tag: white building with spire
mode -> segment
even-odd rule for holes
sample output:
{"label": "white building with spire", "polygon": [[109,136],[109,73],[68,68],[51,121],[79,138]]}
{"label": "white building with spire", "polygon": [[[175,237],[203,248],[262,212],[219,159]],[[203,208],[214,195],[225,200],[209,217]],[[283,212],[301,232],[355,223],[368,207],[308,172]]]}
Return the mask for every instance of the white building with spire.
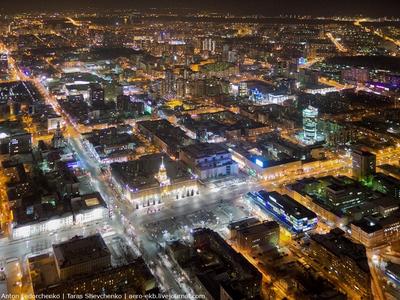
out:
{"label": "white building with spire", "polygon": [[135,209],[149,212],[153,212],[159,210],[163,204],[173,203],[173,201],[184,200],[189,200],[200,193],[196,177],[188,172],[186,166],[181,162],[170,159],[167,155],[161,154],[153,154],[143,156],[136,160],[124,162],[115,162],[110,165],[112,179],[119,192],[123,195],[125,199],[131,203]]}
{"label": "white building with spire", "polygon": [[162,161],[158,172],[155,176],[160,185],[160,187],[168,186],[172,183],[171,182],[168,176],[164,163],[164,156],[161,157]]}

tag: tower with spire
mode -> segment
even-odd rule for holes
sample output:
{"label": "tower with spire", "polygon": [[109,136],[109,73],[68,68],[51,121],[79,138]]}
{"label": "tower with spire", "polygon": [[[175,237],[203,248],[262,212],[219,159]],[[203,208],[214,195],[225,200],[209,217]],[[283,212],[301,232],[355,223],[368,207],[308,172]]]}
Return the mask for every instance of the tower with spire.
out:
{"label": "tower with spire", "polygon": [[57,122],[57,127],[55,132],[52,138],[52,147],[56,149],[64,147],[65,142],[60,126],[60,122]]}
{"label": "tower with spire", "polygon": [[167,186],[171,184],[170,180],[167,173],[164,163],[164,158],[162,155],[161,159],[162,158],[161,164],[158,172],[155,176],[161,187],[162,186]]}

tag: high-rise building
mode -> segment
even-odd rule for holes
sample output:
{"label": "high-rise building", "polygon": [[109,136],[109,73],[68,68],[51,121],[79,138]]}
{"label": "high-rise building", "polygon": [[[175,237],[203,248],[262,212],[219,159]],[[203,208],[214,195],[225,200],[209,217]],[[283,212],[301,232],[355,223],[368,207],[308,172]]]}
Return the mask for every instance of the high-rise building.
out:
{"label": "high-rise building", "polygon": [[175,82],[175,76],[172,70],[171,69],[167,69],[165,72],[165,90],[167,94],[171,93],[176,89],[174,88]]}
{"label": "high-rise building", "polygon": [[90,103],[97,102],[103,102],[105,99],[105,94],[104,90],[100,84],[92,84],[90,88]]}
{"label": "high-rise building", "polygon": [[214,54],[216,49],[216,41],[210,38],[207,38],[202,41],[202,50],[204,51],[208,51]]}
{"label": "high-rise building", "polygon": [[65,140],[62,133],[60,125],[60,122],[58,122],[56,130],[52,138],[52,144],[53,148],[57,149],[61,148],[65,146]]}
{"label": "high-rise building", "polygon": [[186,82],[184,78],[178,78],[176,81],[176,94],[178,98],[184,98],[186,94]]}
{"label": "high-rise building", "polygon": [[228,54],[227,61],[231,63],[236,63],[238,59],[238,54],[236,50],[231,50],[233,51],[228,51]]}
{"label": "high-rise building", "polygon": [[5,79],[8,77],[8,55],[5,53],[0,53],[0,78]]}
{"label": "high-rise building", "polygon": [[310,140],[315,141],[317,138],[317,125],[318,109],[311,106],[308,106],[307,108],[303,110],[303,123],[304,139],[309,141]]}
{"label": "high-rise building", "polygon": [[191,91],[191,96],[195,98],[198,97],[203,97],[205,94],[205,81],[202,79],[197,79],[199,80],[195,80],[192,82]]}
{"label": "high-rise building", "polygon": [[239,85],[238,89],[238,93],[240,97],[245,97],[249,95],[249,92],[248,87],[246,82],[240,82]]}
{"label": "high-rise building", "polygon": [[375,173],[376,165],[376,156],[372,153],[366,151],[355,149],[352,153],[352,162],[353,176],[357,179],[362,179],[366,177]]}

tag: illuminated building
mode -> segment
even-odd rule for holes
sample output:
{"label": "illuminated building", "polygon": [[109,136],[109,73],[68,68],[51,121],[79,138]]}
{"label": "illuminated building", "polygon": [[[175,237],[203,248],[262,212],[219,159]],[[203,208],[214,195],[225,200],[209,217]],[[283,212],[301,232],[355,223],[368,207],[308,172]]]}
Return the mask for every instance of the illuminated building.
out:
{"label": "illuminated building", "polygon": [[223,147],[217,144],[200,143],[183,147],[180,152],[179,158],[189,166],[192,172],[198,176],[201,179],[213,178],[221,176],[237,175],[239,170],[237,163],[233,161],[231,153]]}
{"label": "illuminated building", "polygon": [[10,155],[18,154],[23,153],[27,153],[31,151],[32,143],[32,137],[30,133],[20,133],[22,134],[15,135],[10,139],[9,146],[9,151]]}
{"label": "illuminated building", "polygon": [[363,83],[365,83],[369,81],[369,73],[368,69],[351,67],[350,69],[343,70],[341,75],[343,80],[352,84]]}
{"label": "illuminated building", "polygon": [[171,69],[167,69],[165,72],[165,77],[164,81],[165,87],[165,92],[166,94],[170,94],[174,92],[175,92],[175,75]]}
{"label": "illuminated building", "polygon": [[273,216],[275,220],[284,225],[293,232],[298,233],[304,232],[312,229],[316,227],[318,221],[317,219],[317,215],[287,195],[282,195],[276,192],[267,192],[263,190],[253,193],[248,193],[247,198],[253,203],[259,207],[265,212]]}
{"label": "illuminated building", "polygon": [[353,242],[348,238],[346,237],[344,231],[337,228],[326,234],[311,234],[310,246],[306,248],[308,255],[316,261],[322,267],[331,270],[343,284],[348,286],[351,289],[355,289],[367,299],[371,297],[371,278],[365,246]]}
{"label": "illuminated building", "polygon": [[183,78],[178,78],[176,81],[176,96],[179,98],[185,98],[186,94],[186,80]]}
{"label": "illuminated building", "polygon": [[318,109],[311,106],[307,107],[309,108],[304,109],[302,113],[303,117],[303,125],[304,139],[308,141],[315,141],[317,138],[317,127]]}
{"label": "illuminated building", "polygon": [[87,194],[82,196],[76,197],[71,199],[71,205],[74,218],[74,224],[83,224],[99,220],[107,219],[109,215],[109,211],[106,204],[99,193],[94,193],[92,194]]}
{"label": "illuminated building", "polygon": [[152,141],[155,145],[159,147],[165,152],[172,156],[177,158],[179,154],[179,150],[183,147],[192,144],[194,141],[188,136],[185,133],[181,128],[173,126],[171,123],[164,119],[160,120],[152,121],[146,121],[138,122],[137,126],[140,132]]}
{"label": "illuminated building", "polygon": [[400,201],[400,180],[388,175],[386,175],[382,173],[377,173],[374,177],[374,178],[382,187],[385,190],[386,194],[394,198],[395,199],[399,199]]}
{"label": "illuminated building", "polygon": [[376,156],[373,154],[369,152],[356,149],[352,151],[352,161],[353,177],[359,180],[371,175],[375,173],[376,167]]}
{"label": "illuminated building", "polygon": [[80,81],[73,83],[69,83],[65,85],[65,94],[70,97],[82,97],[83,101],[90,102],[90,91],[91,91],[89,82],[78,82]]}
{"label": "illuminated building", "polygon": [[76,224],[83,224],[103,219],[109,217],[109,212],[105,203],[99,193],[94,193],[71,198],[70,203],[58,200],[54,196],[47,199],[41,199],[42,203],[25,206],[20,206],[13,209],[14,220],[12,226],[12,239],[18,239],[25,238],[44,233],[48,233],[63,229],[69,228]]}
{"label": "illuminated building", "polygon": [[13,155],[17,154],[30,153],[32,150],[32,135],[26,131],[23,127],[22,122],[18,121],[6,121],[0,123],[0,154],[8,154]]}
{"label": "illuminated building", "polygon": [[238,93],[239,97],[247,97],[249,93],[248,89],[247,84],[246,82],[240,82],[238,88]]}
{"label": "illuminated building", "polygon": [[62,148],[64,147],[66,142],[61,131],[60,124],[58,122],[56,130],[52,138],[51,142],[54,149]]}
{"label": "illuminated building", "polygon": [[168,176],[164,163],[164,156],[162,156],[161,159],[161,164],[158,172],[155,176],[161,187],[165,186],[169,186],[171,183],[170,179]]}
{"label": "illuminated building", "polygon": [[8,63],[8,54],[6,53],[0,53],[0,78],[5,79],[9,78],[8,77],[9,66]]}
{"label": "illuminated building", "polygon": [[316,94],[325,95],[325,94],[338,91],[339,90],[335,87],[327,86],[317,84],[319,85],[312,85],[308,86],[305,90],[306,93],[316,95]]}
{"label": "illuminated building", "polygon": [[254,137],[265,133],[270,132],[270,128],[264,124],[247,118],[227,110],[216,112],[204,113],[197,115],[183,115],[180,120],[182,127],[189,136],[202,142],[217,143],[222,142],[228,139],[233,140],[243,137]]}
{"label": "illuminated building", "polygon": [[361,243],[367,247],[373,247],[390,243],[394,242],[400,239],[400,222],[399,213],[394,213],[385,218],[365,217],[358,221],[351,223],[351,237]]}
{"label": "illuminated building", "polygon": [[47,114],[47,130],[50,131],[57,129],[58,126],[62,127],[62,126],[64,123],[63,119],[60,115],[54,114]]}
{"label": "illuminated building", "polygon": [[70,227],[73,223],[73,213],[66,208],[68,207],[57,207],[57,208],[50,204],[44,202],[44,204],[19,208],[13,210],[14,220],[12,227],[12,239],[18,239],[25,238],[43,233],[50,232]]}
{"label": "illuminated building", "polygon": [[[180,269],[187,273],[197,293],[205,295],[205,299],[258,299],[261,291],[262,275],[242,254],[238,253],[217,233],[207,228],[197,228],[192,231],[193,243],[189,245],[181,242],[172,244],[167,247],[167,253],[177,262]],[[204,261],[209,261],[212,257],[212,263],[205,264]],[[225,275],[230,273],[230,277]]]}
{"label": "illuminated building", "polygon": [[1,167],[2,165],[4,175],[6,176],[10,183],[22,182],[26,180],[27,179],[27,175],[23,163],[17,162],[19,161],[9,160],[5,160],[1,162]]}
{"label": "illuminated building", "polygon": [[238,60],[238,52],[235,50],[230,50],[229,52],[228,50],[227,57],[227,61],[231,63],[236,63]]}
{"label": "illuminated building", "polygon": [[[229,151],[232,153],[232,159],[237,162],[240,169],[252,176],[255,176],[266,179],[287,175],[297,172],[303,168],[303,165],[300,159],[296,158],[293,154],[283,157],[282,152],[277,150],[272,144],[263,144],[268,150],[268,154],[260,148],[260,145],[249,143],[238,144],[230,143]],[[274,155],[275,152],[278,155]]]}
{"label": "illuminated building", "polygon": [[259,219],[258,219],[255,217],[248,217],[235,221],[230,222],[227,227],[229,231],[231,240],[235,240],[237,238],[237,234],[238,230],[260,223]]}
{"label": "illuminated building", "polygon": [[69,279],[81,274],[95,273],[111,266],[111,254],[108,248],[100,234],[96,234],[85,238],[81,237],[76,237],[62,243],[53,245],[54,256],[58,275],[61,280]]}
{"label": "illuminated building", "polygon": [[239,248],[246,251],[255,252],[263,252],[277,246],[279,241],[280,230],[278,222],[273,221],[265,221],[245,226],[241,226],[235,230],[235,240]]}
{"label": "illuminated building", "polygon": [[216,50],[216,41],[211,38],[207,38],[202,41],[202,50],[204,51],[208,51],[212,54],[214,54]]}
{"label": "illuminated building", "polygon": [[357,183],[352,184],[348,184],[332,183],[326,187],[326,197],[329,202],[333,207],[337,208],[339,207],[345,209],[356,206],[361,205],[367,199],[368,190]]}
{"label": "illuminated building", "polygon": [[121,126],[111,127],[104,129],[95,130],[83,134],[84,142],[90,152],[97,160],[107,164],[113,162],[122,161],[126,161],[135,155],[137,151],[143,152],[142,144],[136,136],[132,132],[133,128],[129,125]]}
{"label": "illuminated building", "polygon": [[76,277],[66,281],[62,281],[57,284],[48,287],[36,294],[43,295],[43,294],[56,295],[65,295],[71,292],[78,295],[86,294],[96,296],[107,294],[117,297],[129,296],[134,297],[140,295],[144,298],[147,293],[151,295],[158,292],[156,280],[146,265],[142,258],[138,258],[125,265],[112,267],[96,272]]}
{"label": "illuminated building", "polygon": [[250,94],[249,99],[254,102],[258,104],[281,104],[285,101],[289,99],[293,99],[294,98],[285,94],[281,94],[276,92],[264,93],[257,89],[258,88],[254,88],[250,90]]}
{"label": "illuminated building", "polygon": [[201,79],[197,79],[195,80],[190,82],[189,89],[189,94],[194,98],[204,97],[205,93],[205,80]]}
{"label": "illuminated building", "polygon": [[132,204],[135,209],[148,210],[148,211],[157,210],[158,205],[186,198],[190,199],[199,192],[196,178],[188,173],[186,168],[181,162],[172,160],[165,156],[157,154],[146,155],[137,160],[118,163],[113,163],[110,165],[113,180],[120,193]]}
{"label": "illuminated building", "polygon": [[104,102],[105,98],[105,94],[104,90],[100,84],[91,84],[90,87],[89,103],[98,102]]}
{"label": "illuminated building", "polygon": [[145,107],[144,103],[140,101],[136,101],[133,99],[128,95],[119,95],[118,94],[116,103],[117,109],[117,110],[125,114],[131,114],[134,116],[138,116],[144,114]]}
{"label": "illuminated building", "polygon": [[142,258],[131,259],[127,264],[112,266],[111,252],[99,233],[88,237],[80,237],[78,236],[60,244],[53,245],[53,253],[43,254],[29,257],[28,261],[30,278],[32,284],[33,294],[41,296],[47,296],[60,298],[64,295],[85,295],[85,298],[92,296],[115,295],[115,299],[122,299],[122,295],[128,296],[135,295],[135,296],[158,292],[155,279],[146,265]]}

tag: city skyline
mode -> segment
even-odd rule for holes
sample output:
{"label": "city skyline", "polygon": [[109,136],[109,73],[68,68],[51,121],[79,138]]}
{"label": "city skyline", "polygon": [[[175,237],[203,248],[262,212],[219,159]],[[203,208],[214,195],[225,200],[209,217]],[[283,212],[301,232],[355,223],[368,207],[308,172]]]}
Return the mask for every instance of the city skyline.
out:
{"label": "city skyline", "polygon": [[0,211],[0,299],[27,300],[43,299],[52,300],[198,299],[215,300],[301,300],[305,299],[372,300],[400,299],[400,19],[395,1],[338,1],[315,4],[311,1],[198,1],[41,1],[16,0],[0,7]]}
{"label": "city skyline", "polygon": [[351,2],[342,0],[333,1],[323,0],[317,4],[311,0],[296,1],[292,0],[284,1],[268,0],[270,1],[254,0],[246,1],[246,4],[239,0],[205,1],[200,2],[177,0],[173,1],[153,0],[148,1],[136,0],[118,0],[114,1],[106,0],[85,0],[81,1],[69,0],[57,0],[53,1],[41,0],[32,1],[24,0],[17,0],[12,2],[8,1],[4,3],[2,8],[4,12],[10,11],[71,10],[85,10],[89,9],[93,11],[101,9],[115,10],[122,9],[170,9],[197,10],[201,9],[222,12],[231,12],[239,15],[244,14],[258,14],[268,16],[291,15],[332,16],[358,16],[360,15],[374,17],[399,17],[398,9],[400,9],[400,4],[394,0],[383,0],[378,2],[370,0],[365,1],[357,0]]}

